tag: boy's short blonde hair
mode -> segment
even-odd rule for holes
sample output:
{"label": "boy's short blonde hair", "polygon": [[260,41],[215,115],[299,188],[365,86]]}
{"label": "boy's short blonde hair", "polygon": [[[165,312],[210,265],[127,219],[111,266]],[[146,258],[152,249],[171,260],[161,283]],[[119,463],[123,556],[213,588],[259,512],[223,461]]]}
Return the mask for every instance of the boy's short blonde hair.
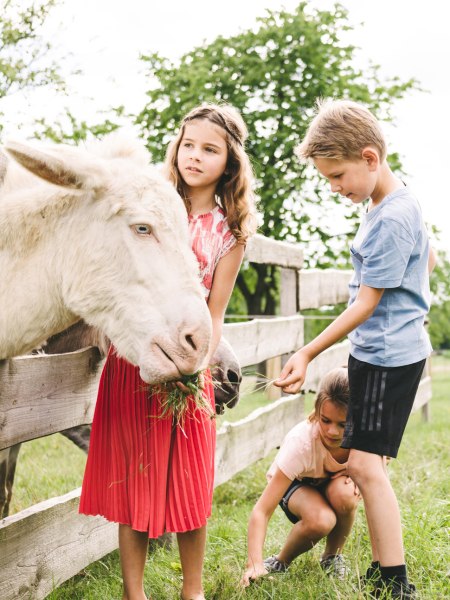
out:
{"label": "boy's short blonde hair", "polygon": [[360,159],[362,150],[368,146],[372,146],[379,152],[381,162],[385,159],[387,153],[385,139],[379,123],[372,113],[365,107],[352,101],[342,100],[318,100],[317,105],[317,113],[310,124],[305,138],[295,150],[298,157],[303,161],[316,158],[325,158],[337,160],[351,160]]}

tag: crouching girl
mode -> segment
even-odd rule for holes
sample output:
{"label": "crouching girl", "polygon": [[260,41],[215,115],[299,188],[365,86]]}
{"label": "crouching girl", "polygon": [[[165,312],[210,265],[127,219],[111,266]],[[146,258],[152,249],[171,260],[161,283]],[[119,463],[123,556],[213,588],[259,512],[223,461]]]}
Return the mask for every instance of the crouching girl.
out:
{"label": "crouching girl", "polygon": [[[349,450],[340,447],[343,436],[347,412],[349,394],[347,368],[338,368],[331,371],[323,378],[315,403],[314,412],[305,420],[296,425],[287,435],[267,475],[268,482],[266,487],[251,513],[248,530],[248,555],[247,566],[242,579],[242,584],[247,587],[251,581],[272,572],[284,572],[296,557],[309,550],[320,540],[325,537],[327,542],[320,563],[326,572],[339,578],[345,577],[347,571],[342,551],[353,524],[360,495],[358,490],[346,472]],[[263,549],[268,523],[278,503],[294,525],[279,553],[264,560]]]}

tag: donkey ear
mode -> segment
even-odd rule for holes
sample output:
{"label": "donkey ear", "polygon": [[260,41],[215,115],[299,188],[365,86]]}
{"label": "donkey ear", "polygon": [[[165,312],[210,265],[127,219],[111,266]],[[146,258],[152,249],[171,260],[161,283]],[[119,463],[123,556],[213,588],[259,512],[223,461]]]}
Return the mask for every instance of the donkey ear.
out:
{"label": "donkey ear", "polygon": [[101,169],[96,169],[92,163],[92,156],[90,161],[83,160],[81,151],[77,156],[77,148],[70,148],[69,153],[63,152],[57,157],[58,147],[57,145],[53,151],[46,151],[18,142],[10,141],[5,144],[4,148],[8,155],[30,172],[43,179],[56,185],[75,189],[100,187],[99,177]]}

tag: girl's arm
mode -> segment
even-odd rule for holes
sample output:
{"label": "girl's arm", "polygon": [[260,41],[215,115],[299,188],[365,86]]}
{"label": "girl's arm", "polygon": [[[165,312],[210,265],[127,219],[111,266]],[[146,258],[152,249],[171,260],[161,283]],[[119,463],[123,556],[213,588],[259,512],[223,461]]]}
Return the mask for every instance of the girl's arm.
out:
{"label": "girl's arm", "polygon": [[320,334],[308,344],[296,352],[287,362],[280,374],[279,379],[273,384],[282,388],[284,392],[293,394],[299,391],[305,379],[308,365],[317,355],[344,337],[369,318],[373,313],[382,297],[384,290],[361,285],[354,303],[347,307],[344,312],[340,315]]}
{"label": "girl's arm", "polygon": [[277,467],[275,473],[268,483],[264,491],[253,509],[249,520],[248,533],[248,556],[246,569],[242,577],[241,583],[245,588],[250,584],[251,580],[255,580],[261,576],[267,574],[263,561],[263,549],[268,523],[274,511],[292,481]]}
{"label": "girl's arm", "polygon": [[212,336],[206,364],[209,365],[210,360],[214,353],[220,340],[222,333],[222,328],[226,309],[244,256],[245,247],[241,244],[237,244],[233,249],[220,259],[215,269],[210,295],[208,301],[208,307],[211,315],[212,323]]}

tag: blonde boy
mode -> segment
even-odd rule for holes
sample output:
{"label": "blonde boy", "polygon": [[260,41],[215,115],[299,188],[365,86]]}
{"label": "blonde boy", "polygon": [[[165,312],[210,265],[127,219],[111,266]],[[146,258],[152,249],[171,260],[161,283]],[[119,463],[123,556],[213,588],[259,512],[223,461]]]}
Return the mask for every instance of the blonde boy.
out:
{"label": "blonde boy", "polygon": [[327,101],[321,103],[304,140],[297,150],[299,158],[311,160],[320,173],[330,182],[332,192],[336,192],[358,204],[370,199],[351,249],[354,274],[349,286],[350,296],[348,307],[333,323],[311,342],[296,352],[285,365],[276,384],[288,393],[296,393],[303,384],[309,362],[324,350],[348,334],[351,344],[349,364],[350,403],[342,447],[350,449],[348,472],[362,492],[372,547],[372,563],[365,577],[375,586],[376,595],[387,588],[394,598],[415,599],[415,586],[408,582],[405,564],[399,506],[384,467],[383,456],[396,457],[403,433],[411,410],[426,358],[432,349],[424,327],[424,318],[429,309],[429,271],[434,265],[434,254],[430,248],[419,205],[409,188],[392,172],[386,160],[386,146],[383,134],[375,117],[365,107],[349,101]]}

